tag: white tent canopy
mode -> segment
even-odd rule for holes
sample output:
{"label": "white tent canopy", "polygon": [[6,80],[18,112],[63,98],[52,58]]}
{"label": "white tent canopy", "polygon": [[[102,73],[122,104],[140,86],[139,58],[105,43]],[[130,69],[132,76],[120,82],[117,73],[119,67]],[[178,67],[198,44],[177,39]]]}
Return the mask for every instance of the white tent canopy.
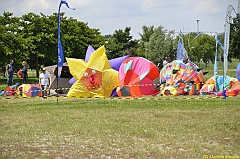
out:
{"label": "white tent canopy", "polygon": [[[72,77],[72,75],[70,73],[69,68],[67,64],[68,63],[64,63],[64,65],[63,65],[61,74],[60,79],[58,82],[58,89],[64,91],[61,93],[66,94],[67,94],[71,86],[72,85],[68,82]],[[49,73],[51,78],[50,79],[50,89],[53,90],[57,90],[57,65],[53,65],[51,66],[47,66],[45,67],[46,69]],[[53,94],[55,93],[50,93]],[[52,90],[51,92],[53,92]],[[59,92],[61,92],[60,90]]]}

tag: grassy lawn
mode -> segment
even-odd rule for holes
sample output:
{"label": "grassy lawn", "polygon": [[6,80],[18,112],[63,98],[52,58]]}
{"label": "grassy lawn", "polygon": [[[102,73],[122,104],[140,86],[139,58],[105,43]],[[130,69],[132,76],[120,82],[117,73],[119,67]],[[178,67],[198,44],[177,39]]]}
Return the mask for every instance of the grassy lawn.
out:
{"label": "grassy lawn", "polygon": [[193,96],[191,100],[171,97],[165,98],[150,98],[153,100],[129,100],[95,99],[59,98],[58,104],[55,97],[44,100],[40,98],[20,99],[12,99],[0,100],[0,144],[0,158],[145,158],[203,158],[203,155],[221,155],[240,156],[239,146],[240,144],[240,96],[228,98],[224,101],[220,98],[212,99],[196,99]]}

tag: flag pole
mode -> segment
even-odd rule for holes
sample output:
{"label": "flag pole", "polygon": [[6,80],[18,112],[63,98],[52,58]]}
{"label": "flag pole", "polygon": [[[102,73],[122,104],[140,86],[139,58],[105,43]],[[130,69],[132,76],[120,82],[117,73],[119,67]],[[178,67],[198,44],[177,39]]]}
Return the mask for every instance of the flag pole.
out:
{"label": "flag pole", "polygon": [[70,9],[75,10],[75,8],[70,8],[68,4],[65,0],[61,0],[60,5],[59,3],[58,16],[58,49],[57,64],[57,101],[58,103],[59,90],[58,92],[59,82],[60,78],[62,69],[64,62],[64,55],[61,42],[60,35],[60,24],[61,16],[60,9],[62,4],[64,4]]}
{"label": "flag pole", "polygon": [[[60,12],[61,4],[62,4],[60,1],[58,12],[58,49],[57,64],[57,76],[60,76],[59,75],[58,71],[59,73],[59,67],[58,69],[59,65],[59,56],[60,52],[59,47],[60,33],[60,17],[61,19],[60,15],[61,17]],[[57,78],[57,93],[56,91],[57,95],[57,103],[58,101],[58,86],[59,82],[58,81],[58,77]]]}

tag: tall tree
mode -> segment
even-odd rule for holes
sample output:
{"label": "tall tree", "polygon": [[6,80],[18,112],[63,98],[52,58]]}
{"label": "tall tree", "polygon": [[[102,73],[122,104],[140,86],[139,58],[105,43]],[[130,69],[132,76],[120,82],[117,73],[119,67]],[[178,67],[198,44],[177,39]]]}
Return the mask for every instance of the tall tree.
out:
{"label": "tall tree", "polygon": [[190,59],[194,59],[193,61],[199,62],[201,58],[203,60],[206,65],[207,65],[208,62],[211,61],[213,62],[214,61],[215,53],[215,38],[216,37],[205,34],[203,34],[197,38],[193,41],[192,48],[192,53],[190,57]]}
{"label": "tall tree", "polygon": [[63,17],[62,19],[61,32],[61,38],[63,46],[65,57],[84,58],[85,58],[86,48],[87,50],[88,45],[89,45],[93,46],[96,50],[100,46],[105,44],[105,40],[104,36],[102,36],[99,30],[94,28],[89,28],[86,23],[78,21],[75,19],[71,17],[68,20],[67,17]]}
{"label": "tall tree", "polygon": [[154,63],[159,65],[160,66],[161,66],[165,56],[170,56],[173,58],[175,53],[174,50],[174,43],[173,45],[174,38],[173,40],[174,31],[169,31],[163,28],[165,27],[162,26],[160,26],[155,29],[154,28],[154,32],[150,37],[149,42],[147,42],[145,43],[146,53],[146,58],[153,62]]}
{"label": "tall tree", "polygon": [[120,29],[115,31],[113,35],[108,37],[107,42],[108,40],[107,46],[106,44],[108,58],[110,59],[118,57],[129,54],[130,55],[132,56],[136,56],[136,50],[138,42],[138,40],[134,40],[130,34],[131,27],[126,27],[125,30]]}
{"label": "tall tree", "polygon": [[238,58],[240,62],[240,13],[239,15],[238,13],[236,18],[233,18],[233,24],[231,24],[230,29],[230,42],[229,53],[230,57],[228,58],[235,57],[233,58]]}
{"label": "tall tree", "polygon": [[20,18],[16,17],[13,17],[13,13],[8,12],[4,12],[2,17],[1,15],[0,18],[0,56],[2,57],[0,61],[0,64],[3,69],[7,62],[8,64],[10,59],[16,60],[15,61],[15,66],[18,70],[21,66],[21,61],[24,60],[24,52],[28,50],[28,49],[32,47],[30,39],[26,38],[25,38],[20,34],[19,33],[22,28],[21,29],[20,22]]}
{"label": "tall tree", "polygon": [[57,46],[57,40],[54,40],[56,36],[57,35],[53,33],[58,31],[56,26],[55,28],[54,21],[49,21],[49,17],[41,13],[38,15],[34,13],[27,13],[29,14],[24,14],[21,18],[21,22],[22,28],[20,33],[23,37],[31,39],[32,43],[35,46],[27,51],[29,52],[25,52],[26,58],[30,66],[30,68],[36,69],[36,75],[38,78],[39,74],[39,67],[43,66],[44,65],[49,65],[51,64],[54,57],[54,55],[57,50],[54,46]]}
{"label": "tall tree", "polygon": [[[53,12],[53,15],[47,16],[40,12],[40,16],[33,13],[29,13],[22,16],[22,27],[21,34],[26,38],[30,38],[34,47],[26,53],[29,62],[31,67],[37,70],[36,72],[36,76],[40,75],[39,74],[39,68],[48,65],[52,65],[57,63],[57,20],[58,14]],[[105,44],[105,39],[100,33],[98,29],[92,29],[87,26],[87,24],[78,21],[72,17],[68,18],[61,13],[62,18],[61,23],[61,37],[63,48],[64,53],[66,58],[67,57],[84,58],[86,50],[89,44],[94,47],[98,47]]]}
{"label": "tall tree", "polygon": [[140,56],[147,58],[147,51],[145,46],[148,41],[149,43],[149,40],[151,36],[154,32],[154,28],[155,30],[154,26],[144,26],[146,25],[142,26],[143,33],[139,33],[139,34],[141,38],[140,37],[139,44],[137,50],[137,55]]}
{"label": "tall tree", "polygon": [[190,32],[190,33],[184,35],[184,36],[183,40],[178,38],[176,39],[179,40],[183,41],[184,47],[186,50],[188,54],[188,55],[191,59],[191,61],[195,61],[195,57],[192,51],[193,47],[194,48],[193,44],[195,39],[199,37],[201,35],[198,35],[198,34],[194,32]]}

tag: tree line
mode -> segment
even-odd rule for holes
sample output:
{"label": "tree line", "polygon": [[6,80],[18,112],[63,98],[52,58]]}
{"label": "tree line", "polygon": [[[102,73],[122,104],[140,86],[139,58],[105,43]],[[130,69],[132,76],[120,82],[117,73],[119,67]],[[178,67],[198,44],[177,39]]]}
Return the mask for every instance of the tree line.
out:
{"label": "tree line", "polygon": [[[115,30],[114,34],[106,35],[102,35],[99,29],[89,27],[87,23],[81,22],[71,17],[69,18],[65,16],[65,13],[61,13],[61,40],[65,57],[84,59],[88,45],[92,45],[96,49],[104,44],[107,51],[107,55],[109,59],[119,57],[124,55],[139,56],[143,57],[161,66],[165,56],[169,56],[173,59],[175,59],[179,37],[173,30],[167,30],[161,25],[157,27],[151,26],[142,26],[142,33],[139,33],[140,37],[139,39],[133,39],[130,33],[131,27]],[[19,70],[22,61],[27,61],[30,68],[36,70],[36,76],[40,75],[38,70],[42,67],[57,64],[57,28],[58,14],[56,13],[49,15],[30,13],[25,14],[20,17],[13,16],[13,13],[5,12],[0,17],[0,54],[1,58],[0,62],[0,66],[3,70],[10,59],[16,60],[15,67]],[[209,60],[213,61],[215,54],[215,37],[212,35],[204,34],[200,35],[197,33],[192,32],[184,35],[184,40],[181,39],[186,49],[191,60],[197,62],[201,59],[205,62]],[[229,59],[234,58],[240,59],[240,25],[239,14],[236,19],[235,17],[231,26]],[[219,40],[223,45],[224,33],[219,34]],[[220,55],[223,53],[222,49],[218,47]],[[218,60],[222,60],[220,56]]]}

